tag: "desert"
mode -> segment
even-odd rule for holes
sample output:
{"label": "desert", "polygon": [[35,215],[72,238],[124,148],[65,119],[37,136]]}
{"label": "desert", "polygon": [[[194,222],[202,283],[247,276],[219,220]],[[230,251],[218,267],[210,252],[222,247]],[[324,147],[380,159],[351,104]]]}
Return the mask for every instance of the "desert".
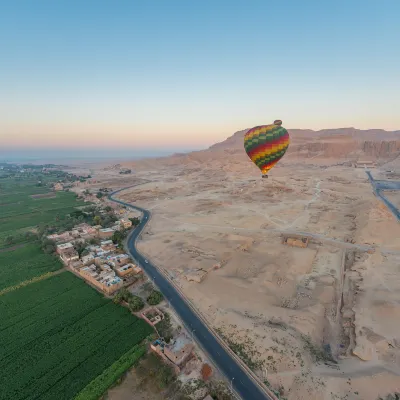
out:
{"label": "desert", "polygon": [[[364,167],[356,164],[373,162],[372,174],[382,179],[399,165],[399,142],[391,143],[398,133],[387,133],[387,143],[373,132],[366,134],[368,141],[362,141],[363,132],[352,130],[321,132],[294,132],[288,154],[273,171],[268,179],[261,179],[258,171],[242,151],[243,130],[207,150],[163,158],[121,163],[121,167],[132,167],[132,177],[110,179],[113,169],[102,167],[96,185],[112,182],[116,188],[139,182],[143,184],[121,192],[119,198],[152,211],[152,217],[138,244],[138,249],[167,273],[228,343],[239,352],[253,370],[275,388],[279,388],[288,399],[374,399],[399,390],[400,378],[400,339],[398,325],[400,314],[400,226],[394,215],[374,195]],[[285,238],[306,239],[307,247],[295,247],[284,243]],[[387,196],[395,202],[398,191],[394,191]]]}

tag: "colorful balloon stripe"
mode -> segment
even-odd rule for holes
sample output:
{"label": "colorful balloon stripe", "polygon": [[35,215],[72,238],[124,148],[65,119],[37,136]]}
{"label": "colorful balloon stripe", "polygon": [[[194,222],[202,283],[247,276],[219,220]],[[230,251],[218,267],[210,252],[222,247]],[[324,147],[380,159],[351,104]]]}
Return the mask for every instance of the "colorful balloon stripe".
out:
{"label": "colorful balloon stripe", "polygon": [[281,126],[272,124],[272,125],[257,126],[249,130],[244,137],[244,148],[250,159],[259,167],[263,174],[266,174],[283,156],[287,150],[290,141],[288,131]]}

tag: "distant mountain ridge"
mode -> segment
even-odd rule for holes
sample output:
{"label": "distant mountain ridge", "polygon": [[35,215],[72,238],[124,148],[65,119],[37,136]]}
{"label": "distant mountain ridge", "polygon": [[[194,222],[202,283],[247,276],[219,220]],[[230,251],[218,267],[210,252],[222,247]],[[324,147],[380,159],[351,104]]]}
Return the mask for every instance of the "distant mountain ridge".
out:
{"label": "distant mountain ridge", "polygon": [[[335,164],[339,162],[355,162],[359,160],[366,160],[377,161],[381,164],[389,163],[394,168],[400,167],[400,130],[394,131],[387,131],[380,129],[361,130],[354,128],[341,128],[337,129],[325,129],[317,131],[306,129],[288,129],[291,140],[288,151],[281,162],[304,162],[328,164]],[[230,169],[250,168],[251,163],[244,150],[244,136],[248,129],[244,129],[236,132],[222,142],[216,143],[207,149],[184,153],[176,153],[170,156],[154,159],[147,159],[134,163],[133,168],[147,168],[151,166],[160,165],[164,167],[186,166],[186,168],[203,168],[207,167],[220,168],[228,163]],[[133,165],[130,163],[123,166]]]}
{"label": "distant mountain ridge", "polygon": [[[306,129],[288,129],[291,140],[287,155],[285,157],[288,161],[292,158],[330,158],[350,160],[354,160],[367,158],[373,160],[383,159],[390,160],[400,156],[400,130],[394,131],[387,131],[380,129],[361,130],[351,127],[349,128],[325,129],[317,131]],[[243,138],[248,129],[237,132],[223,141],[215,144],[209,147],[208,151],[214,152],[223,151],[230,153],[236,153],[243,152]]]}

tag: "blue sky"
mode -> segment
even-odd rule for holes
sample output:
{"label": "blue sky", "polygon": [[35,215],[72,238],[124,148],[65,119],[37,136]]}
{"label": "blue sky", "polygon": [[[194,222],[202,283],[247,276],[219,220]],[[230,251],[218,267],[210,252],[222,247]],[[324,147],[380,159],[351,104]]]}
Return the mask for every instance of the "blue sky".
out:
{"label": "blue sky", "polygon": [[282,119],[285,127],[318,129],[340,127],[400,129],[400,23],[400,0],[299,1],[172,1],[115,1],[14,0],[0,2],[0,148],[73,147],[134,148],[198,148],[221,140],[238,130]]}

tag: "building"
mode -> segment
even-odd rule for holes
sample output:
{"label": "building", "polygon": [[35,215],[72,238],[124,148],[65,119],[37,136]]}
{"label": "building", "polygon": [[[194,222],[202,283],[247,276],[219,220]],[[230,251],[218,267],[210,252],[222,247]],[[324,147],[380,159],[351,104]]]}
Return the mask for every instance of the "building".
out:
{"label": "building", "polygon": [[57,191],[62,191],[64,189],[63,185],[59,182],[55,184],[54,185],[54,190]]}
{"label": "building", "polygon": [[93,264],[95,258],[93,254],[91,253],[90,253],[86,255],[82,257],[81,256],[81,261],[83,265],[88,265]]}
{"label": "building", "polygon": [[57,243],[64,243],[73,240],[73,237],[71,236],[69,231],[67,231],[60,234],[56,234],[48,235],[47,238],[56,242]]}
{"label": "building", "polygon": [[123,277],[128,275],[132,275],[134,271],[133,270],[132,265],[134,264],[126,264],[126,265],[115,267],[115,270],[118,276]]}
{"label": "building", "polygon": [[187,361],[192,355],[193,350],[194,346],[183,333],[175,339],[173,343],[168,345],[159,339],[152,343],[151,348],[154,351],[158,354],[161,354],[174,365],[181,369]]}
{"label": "building", "polygon": [[356,168],[372,168],[376,167],[376,162],[375,162],[371,160],[358,160],[356,164],[355,165]]}
{"label": "building", "polygon": [[[119,254],[115,255],[106,256],[108,264],[113,266],[116,267],[122,266],[130,262],[130,258],[129,255],[125,254]],[[112,263],[114,264],[110,264],[110,262]]]}
{"label": "building", "polygon": [[79,260],[79,256],[75,249],[72,247],[73,248],[69,248],[61,253],[60,256],[60,258],[65,265],[69,265],[71,263]]}
{"label": "building", "polygon": [[101,241],[100,246],[103,251],[115,251],[116,249],[116,247],[112,240],[104,240],[106,241]]}
{"label": "building", "polygon": [[83,266],[84,268],[84,263],[83,265],[82,261],[78,260],[77,261],[73,261],[69,264],[70,268],[71,268],[76,271],[79,271]]}
{"label": "building", "polygon": [[124,219],[122,219],[119,221],[121,228],[128,229],[132,226],[132,222],[130,220]]}
{"label": "building", "polygon": [[80,275],[86,280],[101,290],[108,294],[112,294],[123,286],[123,281],[119,277],[115,276],[115,272],[107,268],[103,270],[99,273],[97,268],[93,263],[92,265],[84,267],[79,270]]}
{"label": "building", "polygon": [[155,341],[150,345],[151,350],[161,357],[165,363],[169,365],[174,371],[177,374],[179,374],[180,370],[181,369],[165,356],[164,352],[164,348],[165,344],[162,340],[159,339]]}
{"label": "building", "polygon": [[115,262],[109,261],[107,261],[108,265],[111,265],[115,270],[119,276],[133,275],[137,275],[143,272],[142,269],[134,264],[130,263],[126,264],[122,266],[117,266]]}
{"label": "building", "polygon": [[115,231],[114,229],[110,228],[101,228],[103,229],[99,229],[99,237],[103,239],[108,239],[112,237]]}
{"label": "building", "polygon": [[133,265],[133,271],[135,275],[140,274],[143,272],[142,268],[139,267],[139,266],[132,264],[130,265]]}
{"label": "building", "polygon": [[307,247],[309,242],[309,238],[301,236],[302,235],[292,235],[288,236],[284,235],[282,238],[282,243],[286,245],[288,245],[294,247],[306,248]]}
{"label": "building", "polygon": [[154,307],[150,307],[141,313],[141,315],[146,322],[153,326],[154,326],[158,323],[164,319],[164,315],[158,308]]}
{"label": "building", "polygon": [[61,254],[67,251],[72,248],[73,250],[73,244],[71,242],[67,242],[67,243],[57,245],[56,248],[56,252],[59,254]]}
{"label": "building", "polygon": [[164,351],[165,356],[169,359],[175,364],[179,367],[182,367],[190,357],[191,357],[194,346],[193,344],[188,343],[178,349],[175,349],[174,346],[165,346]]}

